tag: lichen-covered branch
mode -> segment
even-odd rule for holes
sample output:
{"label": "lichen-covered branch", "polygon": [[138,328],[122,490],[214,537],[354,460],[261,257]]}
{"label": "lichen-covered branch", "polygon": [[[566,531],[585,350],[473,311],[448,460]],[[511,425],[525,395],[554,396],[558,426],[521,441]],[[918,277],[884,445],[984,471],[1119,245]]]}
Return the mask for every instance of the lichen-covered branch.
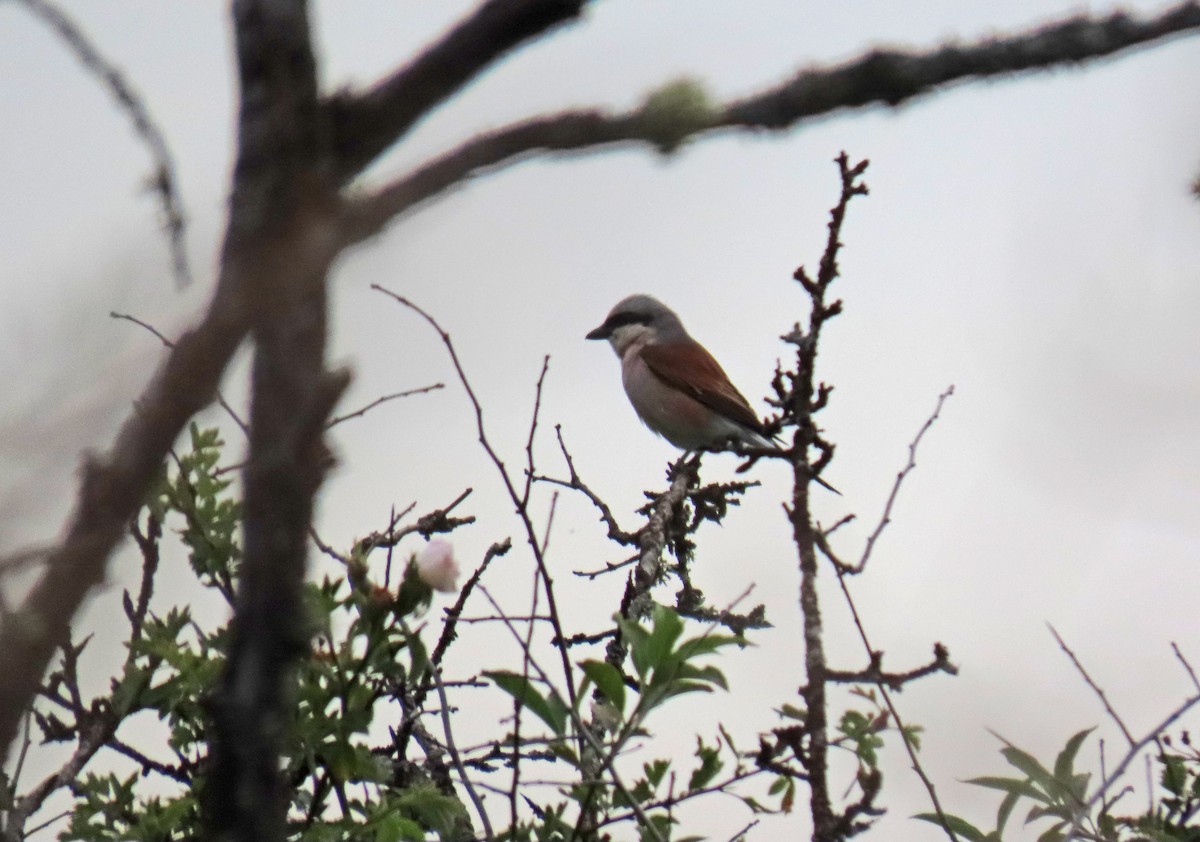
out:
{"label": "lichen-covered branch", "polygon": [[343,229],[347,243],[358,243],[379,233],[393,218],[473,177],[539,155],[599,151],[620,144],[641,144],[669,154],[688,139],[722,130],[784,130],[837,111],[876,105],[895,106],[953,83],[1077,64],[1200,29],[1200,3],[1189,0],[1154,16],[1140,18],[1117,12],[1101,19],[1081,15],[1011,36],[989,38],[969,45],[951,44],[928,50],[875,50],[836,66],[811,68],[766,91],[724,104],[709,102],[698,82],[674,81],[648,96],[640,108],[621,114],[586,108],[519,120],[508,126],[480,134],[387,185],[348,203]]}

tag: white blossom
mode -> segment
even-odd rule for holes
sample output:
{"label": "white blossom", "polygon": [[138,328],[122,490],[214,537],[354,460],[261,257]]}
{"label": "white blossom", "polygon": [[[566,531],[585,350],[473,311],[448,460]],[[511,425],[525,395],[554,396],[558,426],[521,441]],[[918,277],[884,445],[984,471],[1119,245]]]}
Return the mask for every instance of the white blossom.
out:
{"label": "white blossom", "polygon": [[453,548],[449,541],[433,538],[421,551],[417,557],[417,569],[420,579],[429,586],[441,592],[452,593],[458,590],[456,582],[460,571],[453,554]]}

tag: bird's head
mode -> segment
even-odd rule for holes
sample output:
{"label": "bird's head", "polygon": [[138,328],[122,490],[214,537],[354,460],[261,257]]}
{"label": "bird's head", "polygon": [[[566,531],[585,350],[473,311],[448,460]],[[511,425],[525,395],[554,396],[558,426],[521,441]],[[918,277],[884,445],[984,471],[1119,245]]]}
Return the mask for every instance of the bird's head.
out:
{"label": "bird's head", "polygon": [[603,323],[585,336],[590,340],[608,340],[619,357],[623,357],[630,348],[649,343],[657,343],[681,340],[689,337],[677,315],[669,308],[651,296],[639,294],[626,297],[612,309]]}

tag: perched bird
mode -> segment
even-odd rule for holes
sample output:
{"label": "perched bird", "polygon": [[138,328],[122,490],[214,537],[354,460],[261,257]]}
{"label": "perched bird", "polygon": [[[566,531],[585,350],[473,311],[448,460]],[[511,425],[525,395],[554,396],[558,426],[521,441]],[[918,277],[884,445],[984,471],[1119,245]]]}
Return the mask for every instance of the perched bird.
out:
{"label": "perched bird", "polygon": [[607,339],[621,361],[623,387],[638,416],[650,429],[683,450],[720,448],[734,441],[754,446],[772,447],[760,419],[711,354],[688,334],[675,312],[651,296],[639,294],[627,297],[614,307],[602,325],[587,334],[589,340]]}

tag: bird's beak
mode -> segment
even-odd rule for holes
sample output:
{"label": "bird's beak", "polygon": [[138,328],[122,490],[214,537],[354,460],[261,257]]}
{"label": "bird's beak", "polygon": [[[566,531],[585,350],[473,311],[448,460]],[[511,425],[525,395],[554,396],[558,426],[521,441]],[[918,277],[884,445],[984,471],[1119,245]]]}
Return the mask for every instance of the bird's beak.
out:
{"label": "bird's beak", "polygon": [[601,340],[608,339],[612,333],[612,329],[607,322],[587,333],[585,338],[589,340]]}

